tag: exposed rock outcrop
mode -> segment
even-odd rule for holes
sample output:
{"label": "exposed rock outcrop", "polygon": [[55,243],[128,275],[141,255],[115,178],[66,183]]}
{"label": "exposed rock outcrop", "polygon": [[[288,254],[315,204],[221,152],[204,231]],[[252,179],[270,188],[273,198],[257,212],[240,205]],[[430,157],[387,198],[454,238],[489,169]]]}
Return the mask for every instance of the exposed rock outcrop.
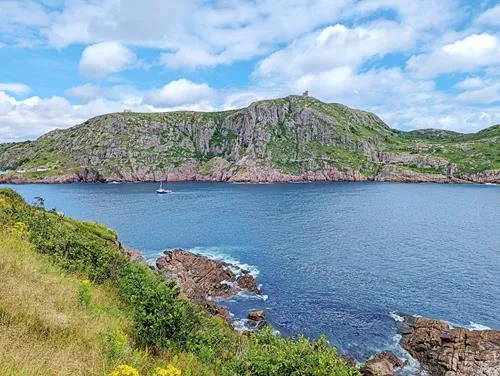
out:
{"label": "exposed rock outcrop", "polygon": [[254,310],[249,312],[248,315],[248,319],[255,321],[264,321],[265,319],[265,311],[260,309],[258,310]]}
{"label": "exposed rock outcrop", "polygon": [[463,328],[451,328],[444,322],[427,318],[405,317],[403,323],[401,345],[414,357],[420,362],[421,366],[433,376],[500,376],[500,330],[492,330],[473,331]]}
{"label": "exposed rock outcrop", "polygon": [[404,364],[396,355],[389,351],[384,351],[376,354],[368,360],[360,370],[363,375],[368,376],[393,376],[395,369],[403,367]]}
{"label": "exposed rock outcrop", "polygon": [[258,294],[260,292],[255,279],[249,272],[243,270],[242,275],[238,276],[236,281],[239,287],[244,290],[254,293]]}
{"label": "exposed rock outcrop", "polygon": [[233,270],[235,267],[223,262],[215,260],[180,249],[166,250],[163,255],[156,260],[156,267],[168,278],[175,280],[178,284],[182,292],[186,294],[188,298],[195,300],[203,300],[207,298],[225,298],[233,296],[243,290],[255,293],[259,292],[254,278],[247,270],[241,270],[241,275],[237,275]]}

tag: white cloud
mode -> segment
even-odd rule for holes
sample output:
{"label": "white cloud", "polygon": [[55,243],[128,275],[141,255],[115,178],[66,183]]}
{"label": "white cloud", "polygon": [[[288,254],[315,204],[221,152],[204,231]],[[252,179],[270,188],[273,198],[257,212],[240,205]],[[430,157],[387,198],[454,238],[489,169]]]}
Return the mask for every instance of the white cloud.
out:
{"label": "white cloud", "polygon": [[80,70],[87,76],[93,78],[98,78],[127,69],[130,65],[136,61],[136,56],[130,49],[117,42],[102,42],[88,47],[83,51],[80,62]]}
{"label": "white cloud", "polygon": [[456,0],[409,0],[405,1],[397,0],[366,0],[362,1],[358,1],[355,6],[349,8],[350,14],[356,18],[369,17],[378,12],[383,12],[392,11],[396,14],[395,18],[399,19],[401,23],[418,31],[422,34],[424,31],[434,29],[438,30],[445,29],[450,23],[460,18],[461,14],[459,4]]}
{"label": "white cloud", "polygon": [[[327,0],[263,0],[256,2],[252,0],[207,2],[192,0],[174,2],[161,0],[147,0],[140,2],[133,0],[89,0],[85,1],[66,1],[62,9],[46,7],[44,15],[49,19],[41,28],[40,34],[52,46],[59,48],[78,43],[97,43],[107,40],[113,40],[128,46],[155,47],[166,51],[165,61],[171,66],[189,67],[231,63],[236,60],[251,58],[270,50],[277,44],[289,42],[298,36],[341,16],[342,12],[353,4],[357,0],[338,0],[334,2]],[[205,53],[203,58],[191,52],[200,49]],[[15,13],[22,15],[22,8]]]}
{"label": "white cloud", "polygon": [[82,105],[75,105],[65,98],[58,96],[43,98],[36,96],[30,97],[23,100],[18,100],[4,92],[0,91],[0,142],[18,141],[35,138],[51,130],[58,128],[66,128],[77,124],[97,115],[129,109],[148,112],[154,110],[150,106],[142,105],[140,99],[135,98],[118,100],[110,100],[102,98],[98,98]]}
{"label": "white cloud", "polygon": [[489,9],[483,13],[477,18],[476,22],[480,24],[485,24],[489,25],[500,26],[500,5],[496,5],[496,6]]}
{"label": "white cloud", "polygon": [[17,1],[0,1],[0,40],[6,44],[11,44],[23,47],[35,45],[41,43],[38,30],[49,26],[52,18],[52,14],[46,10],[43,6],[35,1],[27,0],[21,0]]}
{"label": "white cloud", "polygon": [[473,34],[449,44],[444,45],[432,52],[411,57],[406,65],[408,69],[421,77],[432,77],[444,73],[462,71],[468,71],[493,65],[500,64],[500,42],[497,36],[486,33],[480,34]]}
{"label": "white cloud", "polygon": [[159,107],[176,107],[209,100],[213,99],[216,93],[214,89],[203,83],[201,84],[195,83],[185,79],[180,79],[175,81],[171,81],[160,89],[152,91],[145,96],[144,103]]}
{"label": "white cloud", "polygon": [[335,67],[348,65],[355,68],[368,59],[382,56],[388,53],[406,49],[412,44],[413,34],[411,30],[402,28],[391,22],[365,27],[349,28],[340,24],[326,27],[319,31],[307,35],[295,41],[287,47],[272,54],[266,58],[258,65],[255,74],[260,77],[291,76],[297,76],[307,73],[312,74],[329,70]]}
{"label": "white cloud", "polygon": [[100,97],[103,93],[103,89],[99,86],[87,83],[87,84],[76,86],[66,90],[66,94],[71,97],[73,97],[82,101],[89,101]]}
{"label": "white cloud", "polygon": [[10,93],[14,94],[18,94],[20,95],[29,93],[31,91],[30,87],[24,84],[18,83],[1,83],[0,81],[0,91],[10,92]]}
{"label": "white cloud", "polygon": [[485,84],[484,80],[480,77],[469,77],[455,84],[455,88],[466,90],[470,89],[474,89],[481,88],[485,86]]}
{"label": "white cloud", "polygon": [[456,98],[457,101],[480,104],[489,104],[497,102],[500,103],[500,80],[496,77],[489,78],[484,80],[480,78],[474,77],[463,80],[454,87],[464,90]]}

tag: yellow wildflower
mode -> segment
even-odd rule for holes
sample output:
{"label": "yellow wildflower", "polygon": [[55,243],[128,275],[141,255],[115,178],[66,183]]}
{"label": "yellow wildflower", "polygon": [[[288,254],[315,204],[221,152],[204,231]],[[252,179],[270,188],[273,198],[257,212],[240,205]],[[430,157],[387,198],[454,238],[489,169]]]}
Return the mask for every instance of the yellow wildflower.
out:
{"label": "yellow wildflower", "polygon": [[128,365],[119,365],[108,375],[111,376],[139,376],[139,374],[138,370]]}
{"label": "yellow wildflower", "polygon": [[88,279],[84,279],[82,282],[82,286],[89,287],[91,285],[91,281]]}
{"label": "yellow wildflower", "polygon": [[180,376],[182,375],[181,370],[177,368],[170,364],[165,368],[157,368],[156,367],[154,376]]}
{"label": "yellow wildflower", "polygon": [[26,224],[22,222],[15,222],[12,228],[12,233],[16,236],[22,238],[27,238],[29,234],[28,228]]}
{"label": "yellow wildflower", "polygon": [[0,197],[0,207],[2,207],[9,208],[10,206],[10,205],[5,197],[1,196]]}

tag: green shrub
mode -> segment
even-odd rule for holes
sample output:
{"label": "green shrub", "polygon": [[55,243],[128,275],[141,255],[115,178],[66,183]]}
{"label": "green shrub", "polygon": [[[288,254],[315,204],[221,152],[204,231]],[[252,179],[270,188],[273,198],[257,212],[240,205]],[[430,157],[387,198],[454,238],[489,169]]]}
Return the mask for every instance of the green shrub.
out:
{"label": "green shrub", "polygon": [[147,345],[159,348],[176,349],[182,349],[199,324],[200,309],[193,304],[179,297],[179,291],[174,281],[167,281],[151,271],[146,265],[129,263],[123,270],[119,285],[120,295],[125,302],[129,303],[133,310],[134,320],[134,330],[137,338]]}
{"label": "green shrub", "polygon": [[349,376],[360,375],[358,371],[347,367],[342,359],[338,357],[335,349],[331,347],[325,337],[322,337],[314,343],[303,337],[299,337],[297,340],[276,336],[273,332],[272,328],[266,328],[252,336],[252,341],[249,349],[239,362],[237,369],[238,374],[248,374],[258,376],[303,376],[307,375],[316,376]]}

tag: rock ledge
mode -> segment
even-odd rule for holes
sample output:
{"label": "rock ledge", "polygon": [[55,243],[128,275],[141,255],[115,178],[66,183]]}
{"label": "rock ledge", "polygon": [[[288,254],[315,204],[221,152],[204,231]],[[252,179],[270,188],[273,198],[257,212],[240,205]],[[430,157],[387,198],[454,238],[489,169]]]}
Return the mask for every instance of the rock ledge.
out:
{"label": "rock ledge", "polygon": [[232,297],[242,291],[258,294],[260,293],[254,277],[246,270],[242,270],[238,273],[234,272],[235,266],[227,263],[196,254],[180,249],[166,250],[163,255],[156,260],[156,266],[160,272],[170,279],[176,280],[182,292],[186,294],[189,299],[194,300],[200,300]]}

